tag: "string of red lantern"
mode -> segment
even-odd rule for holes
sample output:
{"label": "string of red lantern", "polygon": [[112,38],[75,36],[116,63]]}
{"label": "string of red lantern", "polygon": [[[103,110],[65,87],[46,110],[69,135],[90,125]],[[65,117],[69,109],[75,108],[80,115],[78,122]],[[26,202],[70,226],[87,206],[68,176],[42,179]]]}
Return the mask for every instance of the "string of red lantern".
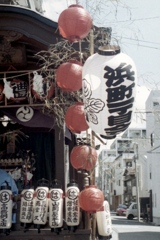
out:
{"label": "string of red lantern", "polygon": [[[86,37],[89,33],[92,27],[92,20],[90,14],[86,11],[85,11],[83,7],[77,4],[71,5],[61,13],[58,19],[58,26],[60,34],[70,42],[75,42],[80,40]],[[80,63],[71,61],[73,62],[69,62],[61,64],[57,70],[56,75],[56,81],[58,86],[64,91],[79,91],[82,87],[82,67]],[[71,106],[67,111],[65,117],[65,121],[67,126],[71,131],[75,133],[79,133],[88,129],[88,126],[85,119],[83,106],[78,104],[79,105]]]}

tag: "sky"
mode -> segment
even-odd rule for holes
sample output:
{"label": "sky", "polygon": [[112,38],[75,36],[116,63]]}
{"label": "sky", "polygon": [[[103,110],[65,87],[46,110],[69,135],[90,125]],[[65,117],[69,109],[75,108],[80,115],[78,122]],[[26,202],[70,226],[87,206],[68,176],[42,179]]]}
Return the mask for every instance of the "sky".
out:
{"label": "sky", "polygon": [[91,14],[94,24],[100,27],[112,27],[112,41],[118,43],[122,51],[131,57],[135,63],[137,68],[138,76],[138,84],[147,86],[153,89],[160,89],[160,0],[111,0],[66,0],[43,0],[45,9],[46,9],[45,15],[55,21],[57,21],[60,13],[70,5],[77,2],[81,5]]}
{"label": "sky", "polygon": [[[118,6],[116,14],[113,7],[107,18],[108,23],[107,24],[111,27],[113,32],[112,36],[117,39],[123,52],[129,55],[134,61],[137,67],[138,77],[138,84],[144,84],[150,86],[152,82],[152,87],[157,88],[157,86],[160,82],[160,56],[159,58],[160,50],[160,28],[157,26],[160,26],[160,11],[159,13],[160,5],[160,0],[126,0],[120,1],[127,5],[123,7]],[[106,24],[104,20],[104,25]]]}

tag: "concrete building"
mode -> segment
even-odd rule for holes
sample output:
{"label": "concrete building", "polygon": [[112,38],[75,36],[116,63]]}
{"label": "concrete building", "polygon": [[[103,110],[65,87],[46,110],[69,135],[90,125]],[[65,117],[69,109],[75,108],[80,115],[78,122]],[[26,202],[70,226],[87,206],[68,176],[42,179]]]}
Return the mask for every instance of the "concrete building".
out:
{"label": "concrete building", "polygon": [[[109,193],[111,208],[115,210],[119,203],[128,203],[131,201],[136,201],[137,192],[136,191],[136,173],[138,173],[138,181],[139,199],[149,198],[150,212],[149,221],[153,222],[154,224],[159,225],[160,223],[160,208],[159,204],[160,200],[160,195],[159,191],[160,187],[160,176],[159,172],[160,168],[160,163],[159,159],[160,155],[160,130],[159,126],[160,122],[160,90],[152,90],[146,100],[145,105],[145,109],[142,113],[146,113],[146,126],[144,125],[139,128],[132,124],[132,126],[125,131],[120,138],[116,138],[111,145],[109,150],[106,152],[114,151],[115,157],[110,161],[105,156],[105,163],[102,176],[107,172],[111,173],[107,181],[109,182]],[[134,147],[136,143],[138,147],[137,153],[136,154]],[[102,186],[102,190],[104,190],[106,186]],[[135,164],[135,159],[136,161],[136,167]],[[103,163],[103,158],[101,160]],[[103,183],[106,184],[106,181]]]}
{"label": "concrete building", "polygon": [[160,137],[159,139],[160,133],[160,91],[158,90],[152,90],[146,102],[146,109],[147,117],[146,121],[147,125],[147,140],[148,138],[147,152],[146,157],[147,155],[148,177],[147,175],[148,181],[148,189],[150,193],[152,199],[150,208],[151,210],[151,215],[153,215],[153,221],[156,225],[160,225],[160,204],[159,206],[160,198],[160,191],[159,193],[160,185],[160,173],[159,175],[160,167],[160,160],[159,162],[160,154]]}
{"label": "concrete building", "polygon": [[[101,188],[102,190],[106,189],[106,180],[109,182],[109,189],[110,204],[112,209],[116,210],[118,204],[125,204],[129,205],[131,201],[136,201],[136,173],[138,173],[138,179],[139,195],[140,199],[149,197],[148,189],[147,176],[147,161],[145,157],[146,151],[145,147],[146,138],[141,138],[145,136],[145,129],[128,129],[121,138],[116,138],[114,142],[112,143],[110,151],[115,151],[115,155],[114,160],[112,157],[112,161],[102,160],[103,164],[100,176],[105,180],[101,182],[102,186]],[[138,156],[137,163],[135,166],[135,153],[134,146],[136,143],[138,146]],[[136,133],[140,137],[138,138],[133,137]],[[105,175],[109,176],[106,179]],[[127,136],[131,136],[128,139]]]}

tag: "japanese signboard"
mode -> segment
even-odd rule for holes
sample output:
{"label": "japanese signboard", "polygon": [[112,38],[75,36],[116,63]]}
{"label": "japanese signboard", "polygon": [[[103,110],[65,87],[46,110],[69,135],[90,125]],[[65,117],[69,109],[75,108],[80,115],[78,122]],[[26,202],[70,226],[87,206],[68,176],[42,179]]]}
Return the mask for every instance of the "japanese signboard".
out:
{"label": "japanese signboard", "polygon": [[66,224],[69,226],[75,226],[79,225],[80,217],[80,209],[78,201],[78,197],[79,191],[78,187],[74,186],[70,186],[67,188],[65,201],[66,213]]}
{"label": "japanese signboard", "polygon": [[60,189],[51,189],[49,193],[50,198],[49,199],[49,224],[51,228],[57,228],[62,227],[63,223],[63,191]]}
{"label": "japanese signboard", "polygon": [[33,202],[34,190],[32,189],[25,189],[27,190],[23,190],[21,194],[22,197],[21,198],[20,215],[20,222],[25,223],[31,223],[33,220]]}
{"label": "japanese signboard", "polygon": [[11,190],[3,189],[5,190],[0,190],[0,229],[7,229],[11,228],[12,222],[12,194]]}
{"label": "japanese signboard", "polygon": [[34,224],[40,224],[45,225],[47,221],[48,209],[48,194],[49,190],[48,187],[37,187],[36,191],[35,192],[35,196],[36,194],[34,201],[34,209],[33,220]]}

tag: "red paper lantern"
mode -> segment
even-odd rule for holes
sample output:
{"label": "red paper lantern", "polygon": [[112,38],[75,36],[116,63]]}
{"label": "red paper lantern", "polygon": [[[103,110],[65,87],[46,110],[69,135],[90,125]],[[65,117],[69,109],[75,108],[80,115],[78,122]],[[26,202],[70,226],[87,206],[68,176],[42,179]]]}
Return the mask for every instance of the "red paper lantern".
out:
{"label": "red paper lantern", "polygon": [[82,64],[78,61],[70,61],[72,62],[67,62],[60,65],[57,70],[56,75],[56,81],[58,86],[64,91],[69,91],[67,92],[73,91],[77,91],[81,89],[82,87]]}
{"label": "red paper lantern", "polygon": [[77,4],[72,4],[74,5],[70,5],[68,9],[64,10],[60,15],[58,21],[58,25],[60,33],[62,36],[72,42],[78,41],[81,39],[85,38],[88,34],[92,26],[92,21],[91,17],[89,13],[83,9],[83,7]]}
{"label": "red paper lantern", "polygon": [[54,93],[54,84],[50,81],[46,79],[44,79],[44,82],[43,80],[41,91],[40,88],[37,88],[35,91],[32,84],[32,92],[35,98],[42,100],[46,99],[46,98],[48,99],[52,97]]}
{"label": "red paper lantern", "polygon": [[84,169],[89,171],[90,170],[94,168],[96,164],[97,160],[97,153],[95,149],[93,147],[85,145],[78,145],[80,146],[75,146],[72,150],[70,155],[70,159],[72,166],[76,169]]}
{"label": "red paper lantern", "polygon": [[79,133],[88,129],[89,128],[85,118],[84,111],[84,104],[79,102],[74,105],[70,106],[67,110],[67,111],[65,115],[65,122],[67,127],[74,133]]}
{"label": "red paper lantern", "polygon": [[9,98],[12,100],[17,102],[22,101],[26,99],[27,99],[28,91],[28,86],[27,82],[23,81],[24,80],[14,79],[10,84],[10,85],[13,90],[13,97]]}
{"label": "red paper lantern", "polygon": [[3,91],[4,88],[2,84],[0,84],[0,101],[2,101],[4,96]]}
{"label": "red paper lantern", "polygon": [[85,211],[92,213],[96,212],[96,211],[102,207],[104,200],[104,196],[102,192],[94,185],[89,185],[91,186],[88,186],[83,190],[80,192],[79,197],[79,204],[81,208]]}

